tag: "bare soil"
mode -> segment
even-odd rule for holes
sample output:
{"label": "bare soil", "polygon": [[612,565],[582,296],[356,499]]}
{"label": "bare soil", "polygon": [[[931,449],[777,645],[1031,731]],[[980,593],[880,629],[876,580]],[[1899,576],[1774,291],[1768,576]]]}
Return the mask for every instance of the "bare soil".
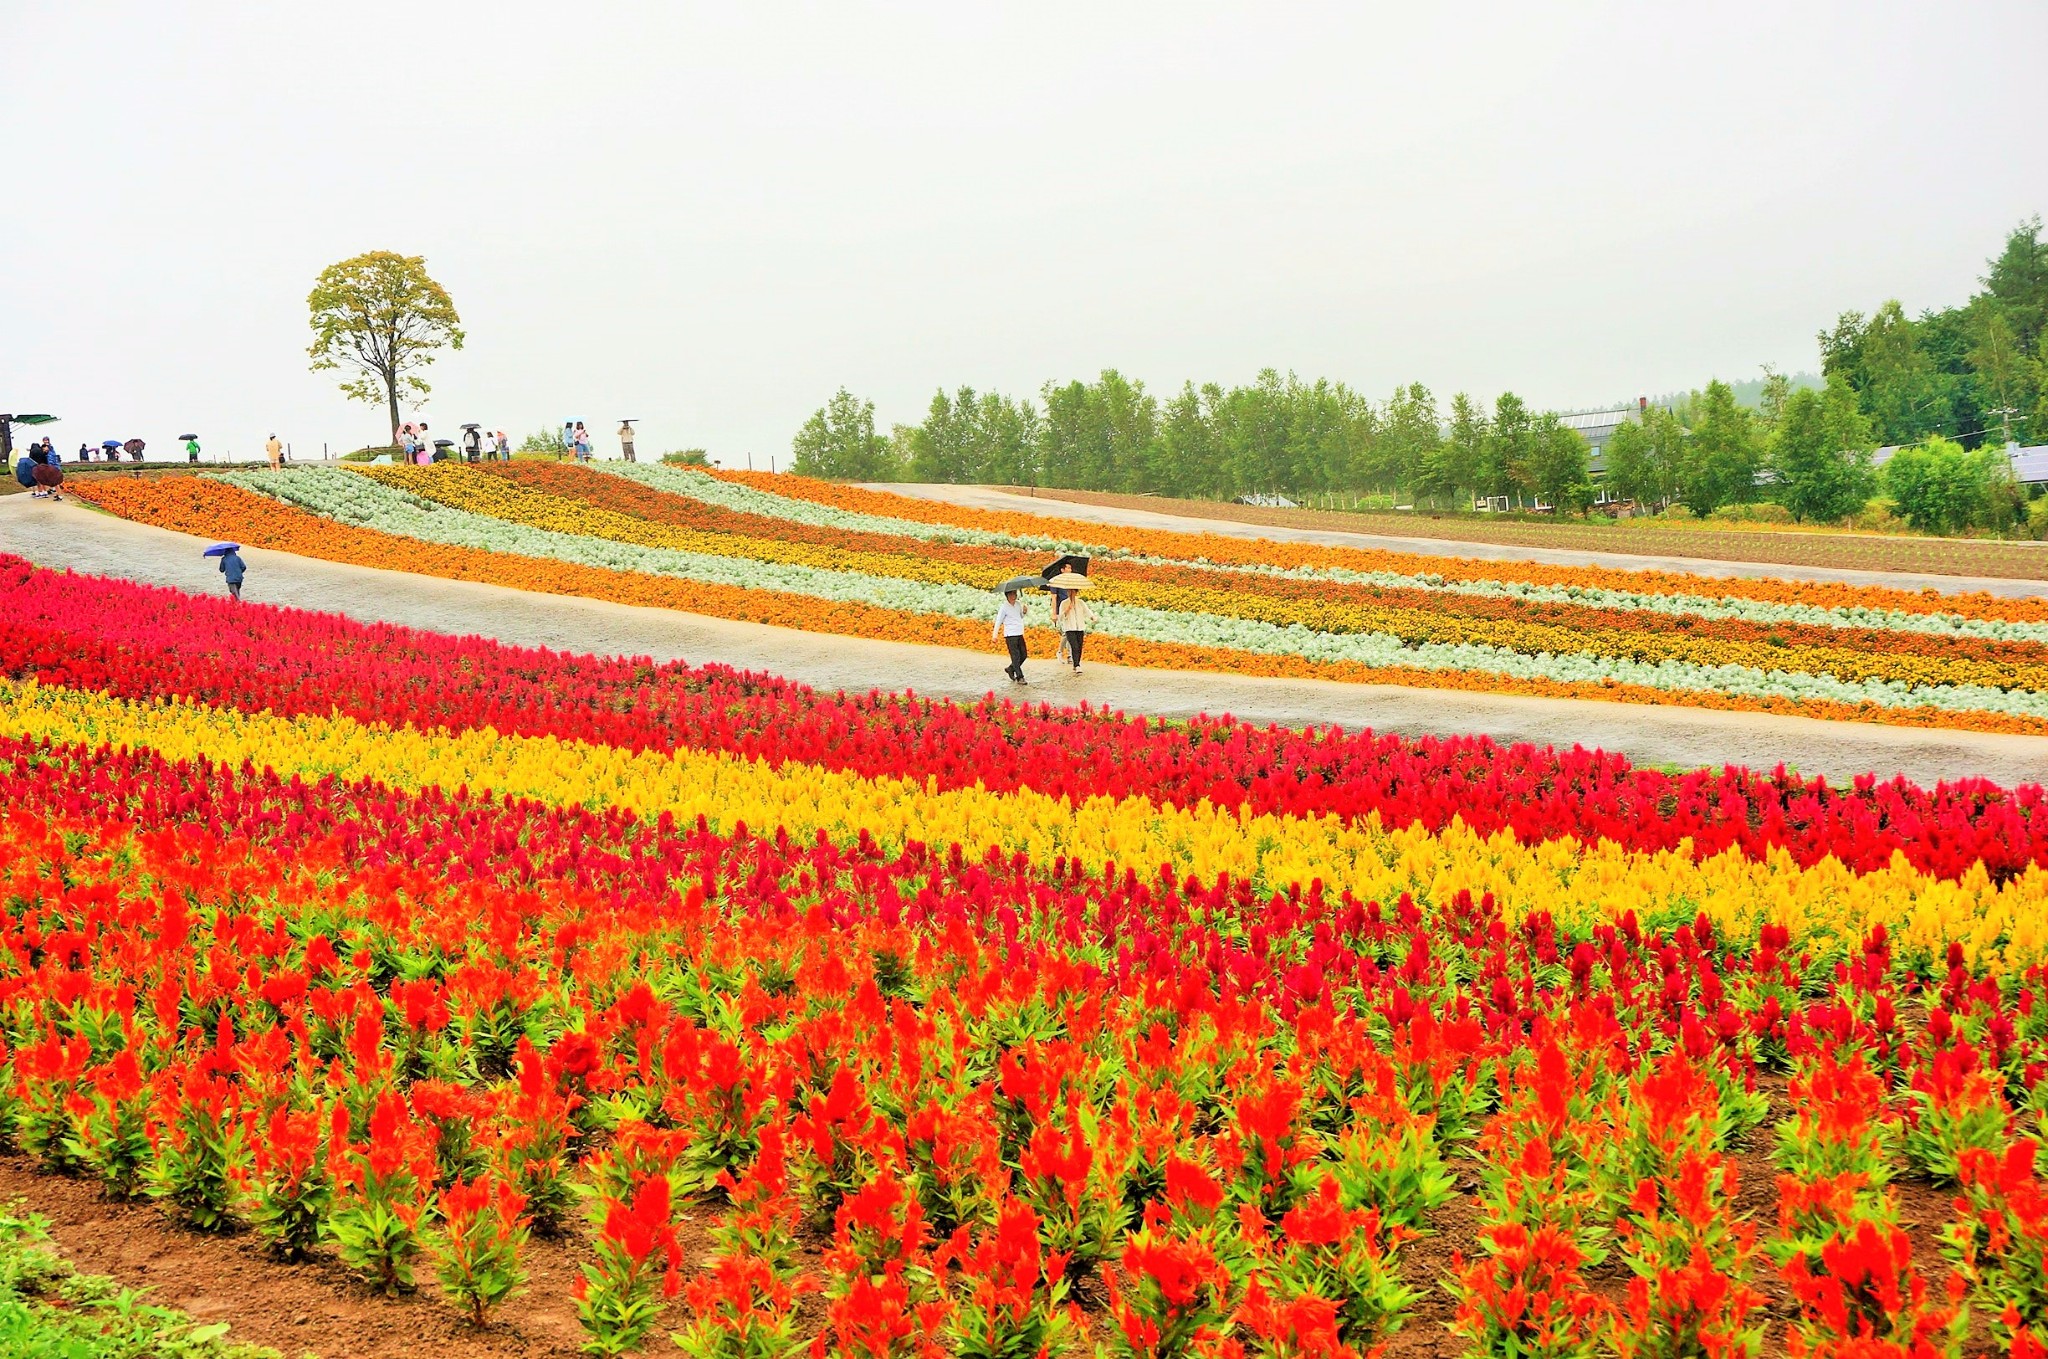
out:
{"label": "bare soil", "polygon": [[[487,1329],[474,1329],[441,1295],[428,1270],[422,1270],[419,1292],[387,1299],[357,1282],[331,1254],[295,1265],[272,1260],[254,1234],[212,1236],[181,1229],[147,1202],[112,1202],[87,1181],[43,1173],[22,1157],[0,1157],[0,1202],[16,1199],[49,1219],[53,1244],[80,1272],[110,1276],[123,1286],[151,1289],[151,1301],[181,1309],[200,1322],[228,1322],[233,1340],[272,1347],[292,1359],[311,1353],[322,1359],[411,1359],[429,1346],[438,1359],[533,1359],[577,1356],[582,1337],[569,1291],[589,1248],[585,1239],[533,1240],[526,1255],[527,1286],[494,1314]],[[693,1223],[696,1259],[703,1259],[702,1223]]]}

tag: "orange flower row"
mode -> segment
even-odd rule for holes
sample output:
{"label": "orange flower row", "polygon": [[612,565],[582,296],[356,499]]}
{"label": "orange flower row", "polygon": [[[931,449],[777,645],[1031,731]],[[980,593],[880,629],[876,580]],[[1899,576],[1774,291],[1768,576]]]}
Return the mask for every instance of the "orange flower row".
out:
{"label": "orange flower row", "polygon": [[773,494],[857,512],[956,528],[1068,538],[1144,555],[1245,566],[1317,567],[1432,574],[1459,581],[1487,580],[1683,595],[1703,595],[1832,608],[1874,608],[1917,613],[1955,613],[1983,619],[2024,622],[2048,621],[2048,598],[2005,598],[1978,591],[1953,594],[1768,578],[1710,577],[1659,570],[1642,571],[1425,555],[1176,530],[1149,530],[1045,515],[1001,512],[925,500],[785,474],[721,470],[712,476]]}
{"label": "orange flower row", "polygon": [[[975,650],[988,649],[987,624],[981,620],[912,613],[864,604],[824,601],[807,596],[698,582],[432,543],[331,521],[209,478],[173,478],[80,483],[80,497],[132,520],[194,535],[233,538],[248,546],[361,565],[692,613],[801,630]],[[2048,734],[2048,720],[2007,715],[1657,689],[1627,684],[1513,679],[1495,674],[1315,661],[1298,657],[1099,635],[1090,640],[1090,658],[1131,667],[1212,672],[1789,714],[1817,718],[2022,734]],[[1035,632],[1037,654],[1049,654],[1056,643],[1050,631]]]}

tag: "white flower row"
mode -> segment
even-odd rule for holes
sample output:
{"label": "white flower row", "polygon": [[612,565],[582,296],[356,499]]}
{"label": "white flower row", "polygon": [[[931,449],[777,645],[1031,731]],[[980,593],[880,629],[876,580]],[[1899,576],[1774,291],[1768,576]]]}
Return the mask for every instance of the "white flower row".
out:
{"label": "white flower row", "polygon": [[[1336,567],[1227,566],[1209,561],[1132,556],[1134,562],[1399,589],[1417,589],[1471,597],[1502,598],[1744,622],[1766,626],[1803,625],[1848,629],[1876,629],[1924,635],[2048,643],[2048,624],[1973,618],[1952,612],[1930,613],[1860,607],[1832,608],[1754,600],[1738,596],[1674,595],[1582,586],[1559,586],[1495,580],[1451,580],[1433,573],[1364,572]],[[949,527],[851,511],[725,482],[699,471],[660,465],[603,463],[600,469],[633,479],[651,487],[729,509],[844,531],[879,533],[922,540],[1111,556],[1101,545]]]}
{"label": "white flower row", "polygon": [[[1408,644],[1386,633],[1336,634],[1202,613],[1180,613],[1104,602],[1096,607],[1100,631],[1111,635],[1368,665],[1488,673],[1519,679],[1626,683],[1673,691],[1712,691],[1731,694],[2048,717],[2048,694],[1989,687],[1911,684],[1669,660],[1653,662],[1578,653],[1529,655],[1485,644]],[[320,515],[422,540],[554,560],[929,614],[982,619],[994,608],[989,592],[969,586],[908,581],[859,573],[645,547],[530,527],[454,509],[345,470],[311,469],[278,474],[223,473],[222,480],[287,501]]]}

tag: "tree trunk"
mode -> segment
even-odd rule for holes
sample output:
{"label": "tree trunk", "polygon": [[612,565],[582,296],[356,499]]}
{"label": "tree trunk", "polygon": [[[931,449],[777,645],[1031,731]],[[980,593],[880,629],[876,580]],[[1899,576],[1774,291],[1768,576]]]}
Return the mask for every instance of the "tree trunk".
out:
{"label": "tree trunk", "polygon": [[390,378],[386,378],[390,435],[390,443],[395,446],[398,442],[399,422],[398,404],[396,399],[395,384]]}

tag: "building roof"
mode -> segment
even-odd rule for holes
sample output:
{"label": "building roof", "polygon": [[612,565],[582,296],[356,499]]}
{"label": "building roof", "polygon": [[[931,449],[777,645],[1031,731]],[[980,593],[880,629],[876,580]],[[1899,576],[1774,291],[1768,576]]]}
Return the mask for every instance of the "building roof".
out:
{"label": "building roof", "polygon": [[1563,427],[1582,432],[1593,430],[1608,430],[1637,417],[1639,411],[1633,405],[1627,407],[1562,414],[1557,418]]}

